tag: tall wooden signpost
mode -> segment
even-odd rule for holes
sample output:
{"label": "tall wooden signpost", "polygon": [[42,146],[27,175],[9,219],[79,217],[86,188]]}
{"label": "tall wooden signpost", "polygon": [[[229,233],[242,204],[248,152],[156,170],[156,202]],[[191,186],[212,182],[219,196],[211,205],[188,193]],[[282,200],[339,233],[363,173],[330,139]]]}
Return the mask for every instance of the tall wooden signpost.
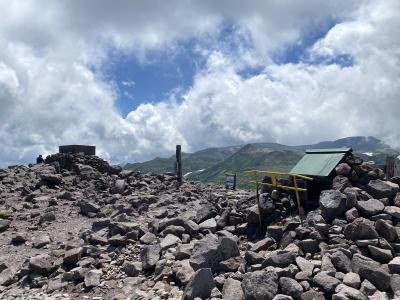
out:
{"label": "tall wooden signpost", "polygon": [[181,145],[176,145],[176,167],[175,169],[178,186],[182,184],[182,169],[181,152]]}
{"label": "tall wooden signpost", "polygon": [[388,180],[393,177],[395,176],[396,170],[396,157],[392,155],[386,157],[386,176]]}

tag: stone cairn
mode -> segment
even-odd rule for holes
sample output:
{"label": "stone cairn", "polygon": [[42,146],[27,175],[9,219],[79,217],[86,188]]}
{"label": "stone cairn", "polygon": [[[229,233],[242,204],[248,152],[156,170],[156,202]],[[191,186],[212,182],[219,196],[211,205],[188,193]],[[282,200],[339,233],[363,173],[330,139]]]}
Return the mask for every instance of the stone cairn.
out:
{"label": "stone cairn", "polygon": [[[400,296],[400,178],[385,180],[383,171],[353,155],[337,166],[332,188],[322,192],[319,201],[320,207],[308,213],[302,226],[297,216],[291,216],[287,211],[289,195],[277,190],[262,194],[261,213],[256,205],[254,192],[240,190],[234,191],[197,182],[185,182],[177,189],[173,175],[144,174],[120,169],[95,156],[57,154],[46,158],[46,164],[15,166],[0,170],[0,299],[215,299],[251,300],[266,299],[394,299]],[[260,212],[263,223],[260,228]]]}

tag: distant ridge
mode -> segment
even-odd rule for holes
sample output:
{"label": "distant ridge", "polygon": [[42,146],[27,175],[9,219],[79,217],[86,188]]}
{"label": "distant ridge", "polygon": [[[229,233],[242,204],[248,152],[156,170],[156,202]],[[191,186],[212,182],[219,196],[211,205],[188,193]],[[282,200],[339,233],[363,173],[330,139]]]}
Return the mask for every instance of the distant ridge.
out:
{"label": "distant ridge", "polygon": [[[355,136],[343,138],[333,141],[323,141],[315,144],[294,146],[290,146],[277,143],[253,143],[235,146],[207,148],[193,153],[182,153],[183,172],[188,180],[196,180],[215,183],[223,183],[225,172],[237,172],[239,180],[239,187],[248,187],[245,183],[249,178],[249,174],[244,172],[245,170],[256,169],[265,169],[279,171],[289,171],[303,155],[306,149],[318,149],[351,147],[356,154],[360,156],[365,160],[372,160],[379,164],[384,164],[387,153],[399,155],[400,151],[391,147],[375,137],[367,136]],[[124,168],[140,171],[144,173],[152,172],[156,173],[173,172],[175,157],[172,156],[168,158],[156,158],[147,162],[126,164]]]}

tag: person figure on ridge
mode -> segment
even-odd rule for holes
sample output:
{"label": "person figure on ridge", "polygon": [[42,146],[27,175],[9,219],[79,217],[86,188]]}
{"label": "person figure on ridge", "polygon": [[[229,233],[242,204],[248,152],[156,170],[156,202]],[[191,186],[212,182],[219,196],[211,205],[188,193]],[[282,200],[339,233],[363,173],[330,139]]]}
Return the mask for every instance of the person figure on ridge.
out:
{"label": "person figure on ridge", "polygon": [[39,164],[44,163],[44,159],[43,159],[42,155],[39,155],[36,160],[36,163]]}

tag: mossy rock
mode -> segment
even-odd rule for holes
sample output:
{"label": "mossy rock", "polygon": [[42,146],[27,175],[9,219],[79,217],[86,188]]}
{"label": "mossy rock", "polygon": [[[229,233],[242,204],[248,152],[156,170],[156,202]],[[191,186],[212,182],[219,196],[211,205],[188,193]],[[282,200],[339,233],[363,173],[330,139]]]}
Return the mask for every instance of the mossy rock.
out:
{"label": "mossy rock", "polygon": [[11,215],[12,217],[12,211],[10,210],[0,210],[0,219],[6,219],[10,217]]}
{"label": "mossy rock", "polygon": [[112,208],[108,207],[105,207],[101,209],[101,213],[108,217],[110,217],[111,216],[113,211]]}

